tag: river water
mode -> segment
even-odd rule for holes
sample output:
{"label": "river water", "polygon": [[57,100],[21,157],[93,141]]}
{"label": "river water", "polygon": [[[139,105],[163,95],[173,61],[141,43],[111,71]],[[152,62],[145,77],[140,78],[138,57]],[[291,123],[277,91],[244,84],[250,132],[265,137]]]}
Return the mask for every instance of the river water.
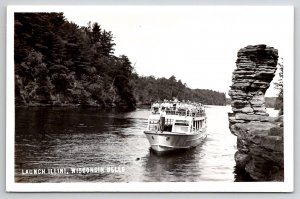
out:
{"label": "river water", "polygon": [[[230,110],[230,106],[207,106],[206,111],[208,119],[208,136],[202,144],[191,150],[164,155],[157,155],[150,150],[150,146],[143,132],[147,125],[147,119],[150,112],[146,109],[140,109],[127,113],[116,113],[104,112],[97,109],[51,108],[16,108],[15,155],[15,182],[22,182],[148,182],[186,182],[209,181],[235,181],[234,166],[234,154],[236,150],[236,137],[231,134],[228,128],[228,119],[227,114]],[[100,172],[80,172],[79,169],[98,168]],[[38,170],[40,174],[32,173],[34,169]]]}

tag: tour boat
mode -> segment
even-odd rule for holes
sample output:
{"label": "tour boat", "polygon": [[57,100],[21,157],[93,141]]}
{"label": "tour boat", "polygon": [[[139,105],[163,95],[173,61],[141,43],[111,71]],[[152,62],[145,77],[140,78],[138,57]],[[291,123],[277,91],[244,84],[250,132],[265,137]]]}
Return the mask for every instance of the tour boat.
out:
{"label": "tour boat", "polygon": [[204,106],[200,103],[180,102],[176,100],[172,101],[165,101],[163,102],[159,102],[151,104],[151,113],[148,119],[148,123],[147,128],[144,132],[150,144],[152,149],[156,152],[160,153],[165,152],[176,150],[187,149],[195,147],[201,143],[207,136],[206,131],[207,126],[206,123],[207,118],[205,112]]}

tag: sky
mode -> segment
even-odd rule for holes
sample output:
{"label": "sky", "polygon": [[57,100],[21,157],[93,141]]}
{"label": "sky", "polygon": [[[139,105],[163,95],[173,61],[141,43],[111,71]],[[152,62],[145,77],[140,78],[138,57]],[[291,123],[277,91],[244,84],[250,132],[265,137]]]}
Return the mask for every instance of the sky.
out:
{"label": "sky", "polygon": [[[228,93],[233,71],[236,67],[235,63],[238,50],[248,45],[266,44],[279,50],[279,56],[283,58],[285,67],[292,67],[293,37],[293,17],[291,7],[260,7],[250,6],[246,7],[212,6],[103,6],[86,7],[67,7],[63,9],[64,14],[67,19],[81,26],[86,26],[89,21],[99,23],[102,28],[113,33],[115,45],[115,55],[127,55],[133,64],[137,73],[144,76],[164,77],[168,78],[173,75],[192,88],[209,89],[221,92]],[[276,96],[277,92],[272,83],[265,96]],[[277,79],[278,74],[273,81]]]}

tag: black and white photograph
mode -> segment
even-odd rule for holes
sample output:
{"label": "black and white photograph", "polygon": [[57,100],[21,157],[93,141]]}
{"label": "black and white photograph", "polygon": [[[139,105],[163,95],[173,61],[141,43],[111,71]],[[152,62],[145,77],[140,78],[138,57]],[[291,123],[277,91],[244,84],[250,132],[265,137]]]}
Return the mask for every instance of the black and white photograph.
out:
{"label": "black and white photograph", "polygon": [[38,192],[51,191],[142,192],[293,192],[294,169],[293,150],[294,123],[293,104],[294,87],[293,82],[294,60],[294,8],[290,6],[7,6],[7,50],[6,175],[7,191]]}

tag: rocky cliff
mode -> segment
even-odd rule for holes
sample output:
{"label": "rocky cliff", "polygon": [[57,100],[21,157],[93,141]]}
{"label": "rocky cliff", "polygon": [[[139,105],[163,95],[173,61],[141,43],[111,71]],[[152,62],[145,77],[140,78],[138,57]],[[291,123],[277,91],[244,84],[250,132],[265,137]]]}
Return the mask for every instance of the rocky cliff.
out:
{"label": "rocky cliff", "polygon": [[264,94],[268,89],[277,69],[278,51],[274,48],[263,45],[256,45],[254,46],[248,46],[239,50],[236,65],[237,66],[233,73],[232,80],[233,83],[229,92],[231,99],[232,113],[229,113],[229,126],[231,133],[237,136],[237,151],[235,155],[236,166],[238,170],[242,170],[248,173],[252,179],[259,181],[283,181],[284,175],[283,142],[283,117],[270,117],[266,111]]}

